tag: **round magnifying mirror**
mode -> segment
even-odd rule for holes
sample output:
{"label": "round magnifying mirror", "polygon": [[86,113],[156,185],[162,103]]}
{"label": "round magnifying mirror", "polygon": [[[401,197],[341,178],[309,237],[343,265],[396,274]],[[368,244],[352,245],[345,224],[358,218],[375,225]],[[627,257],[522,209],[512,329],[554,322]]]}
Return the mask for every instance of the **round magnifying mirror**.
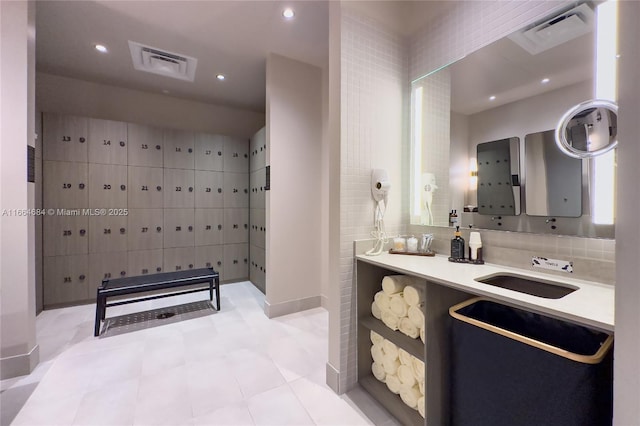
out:
{"label": "round magnifying mirror", "polygon": [[591,100],[579,104],[567,111],[560,120],[555,130],[555,141],[560,150],[567,155],[576,158],[588,158],[600,155],[609,151],[617,146],[617,116],[618,106],[613,102],[605,100]]}

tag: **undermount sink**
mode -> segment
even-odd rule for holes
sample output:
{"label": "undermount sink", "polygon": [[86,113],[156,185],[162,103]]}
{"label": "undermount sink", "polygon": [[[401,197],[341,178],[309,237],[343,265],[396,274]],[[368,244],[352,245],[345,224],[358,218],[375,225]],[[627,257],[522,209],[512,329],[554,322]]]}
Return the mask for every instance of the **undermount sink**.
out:
{"label": "undermount sink", "polygon": [[515,274],[499,273],[483,277],[475,278],[475,281],[527,294],[549,299],[559,299],[577,290],[579,288],[564,284],[521,276]]}

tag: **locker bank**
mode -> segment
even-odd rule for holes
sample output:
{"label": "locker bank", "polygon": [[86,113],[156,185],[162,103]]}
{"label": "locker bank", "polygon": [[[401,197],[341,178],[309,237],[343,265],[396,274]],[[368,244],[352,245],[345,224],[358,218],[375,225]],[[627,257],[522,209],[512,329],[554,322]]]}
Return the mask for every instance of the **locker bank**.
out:
{"label": "locker bank", "polygon": [[[545,401],[546,418],[580,419],[585,424],[635,426],[640,418],[638,326],[637,194],[640,93],[637,80],[640,3],[629,1],[198,1],[19,1],[0,1],[0,265],[0,425],[373,424],[450,425],[481,424],[484,418],[513,425],[533,424],[516,406],[481,403],[494,389],[509,388],[516,401]],[[558,389],[560,380],[545,382],[539,389],[557,388],[555,401],[513,376],[520,371],[543,371],[552,364],[559,374],[531,374],[532,381],[584,370],[592,375],[576,389]],[[465,314],[487,304],[505,315],[562,325],[567,335],[550,342],[539,328],[528,336],[521,322]],[[485,148],[504,141],[500,201],[516,209],[491,210],[483,200],[500,173],[484,159]],[[109,287],[146,282],[171,280],[171,287],[112,298],[102,318],[96,293]],[[217,301],[204,285],[181,286],[179,276],[208,272],[220,282]],[[496,356],[491,382],[473,375],[475,364]],[[554,345],[565,340],[598,353],[575,353]],[[577,208],[577,214],[554,208],[554,197]],[[547,297],[540,287],[563,288],[559,298]],[[573,342],[575,332],[600,343]]]}

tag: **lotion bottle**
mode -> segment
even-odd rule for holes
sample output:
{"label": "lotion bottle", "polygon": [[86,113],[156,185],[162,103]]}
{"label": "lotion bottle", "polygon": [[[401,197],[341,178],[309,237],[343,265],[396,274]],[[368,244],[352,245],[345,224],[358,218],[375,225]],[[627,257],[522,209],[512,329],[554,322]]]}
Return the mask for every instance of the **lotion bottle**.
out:
{"label": "lotion bottle", "polygon": [[454,237],[451,241],[451,257],[453,260],[464,259],[465,247],[465,242],[461,235],[460,229],[458,225],[455,232]]}

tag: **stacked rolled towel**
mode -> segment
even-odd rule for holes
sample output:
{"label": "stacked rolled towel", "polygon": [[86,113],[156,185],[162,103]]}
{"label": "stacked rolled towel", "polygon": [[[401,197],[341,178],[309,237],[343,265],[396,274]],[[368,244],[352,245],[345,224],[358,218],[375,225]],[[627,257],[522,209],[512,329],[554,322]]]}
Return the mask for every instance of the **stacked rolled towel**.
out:
{"label": "stacked rolled towel", "polygon": [[399,357],[399,350],[397,346],[393,343],[390,341],[386,339],[384,339],[382,345],[385,357],[392,359],[398,359]]}
{"label": "stacked rolled towel", "polygon": [[398,353],[401,364],[409,366],[412,370],[413,372],[413,366],[412,355],[411,355],[406,351],[404,349],[398,348]]}
{"label": "stacked rolled towel", "polygon": [[400,318],[406,317],[408,313],[408,306],[405,301],[402,293],[391,295],[390,300],[390,309],[393,314]]}
{"label": "stacked rolled towel", "polygon": [[[381,320],[388,327],[393,330],[399,330],[406,335],[412,338],[419,338],[420,332],[424,327],[424,315],[422,312],[424,297],[424,291],[418,279],[413,277],[401,275],[393,275],[391,276],[385,276],[382,281],[382,290],[376,293],[371,307],[372,315],[376,318]],[[409,294],[404,294],[406,289]],[[408,317],[411,321],[406,320]]]}
{"label": "stacked rolled towel", "polygon": [[372,372],[375,378],[380,381],[384,383],[386,378],[386,373],[384,369],[383,365],[375,361],[372,365]]}
{"label": "stacked rolled towel", "polygon": [[410,306],[417,306],[424,303],[425,291],[424,287],[413,284],[415,285],[409,285],[404,288],[403,292],[403,296],[406,303]]}
{"label": "stacked rolled towel", "polygon": [[370,339],[373,344],[378,344],[382,345],[384,340],[384,338],[373,330],[371,330],[370,333]]}
{"label": "stacked rolled towel", "polygon": [[407,316],[401,319],[399,326],[399,330],[404,334],[412,338],[418,338],[420,334],[420,330]]}
{"label": "stacked rolled towel", "polygon": [[414,372],[418,382],[424,381],[425,375],[425,366],[424,362],[416,358],[413,358],[413,362]]}
{"label": "stacked rolled towel", "polygon": [[425,397],[423,396],[419,398],[417,404],[417,409],[420,415],[424,418],[425,418]]}
{"label": "stacked rolled towel", "polygon": [[411,321],[417,328],[424,328],[425,324],[425,319],[424,314],[422,309],[423,303],[418,305],[410,306],[407,312],[407,316]]}
{"label": "stacked rolled towel", "polygon": [[382,288],[384,293],[390,296],[399,293],[403,291],[406,286],[411,284],[416,280],[413,278],[408,276],[402,275],[394,275],[390,276],[385,276],[382,281]]}
{"label": "stacked rolled towel", "polygon": [[390,309],[390,296],[383,292],[384,291],[378,291],[374,296],[374,301],[383,312]]}
{"label": "stacked rolled towel", "polygon": [[419,336],[422,342],[425,343],[425,329],[423,328],[421,328],[419,334]]}
{"label": "stacked rolled towel", "polygon": [[382,318],[382,312],[380,308],[374,299],[374,303],[373,301],[371,307],[372,314],[375,318],[381,320]]}
{"label": "stacked rolled towel", "polygon": [[386,326],[394,331],[399,329],[400,321],[400,319],[389,310],[385,310],[383,311],[382,312],[381,319]]}
{"label": "stacked rolled towel", "polygon": [[397,375],[401,382],[403,386],[407,386],[411,387],[417,384],[416,378],[412,368],[407,365],[402,364],[398,367],[397,371]]}
{"label": "stacked rolled towel", "polygon": [[384,358],[384,353],[382,348],[382,344],[373,344],[371,348],[371,352],[372,358],[374,362],[382,364],[384,362],[385,356]]}
{"label": "stacked rolled towel", "polygon": [[387,374],[385,383],[390,391],[395,394],[400,394],[401,388],[401,383],[397,376],[393,375],[388,375]]}
{"label": "stacked rolled towel", "polygon": [[422,396],[417,386],[410,386],[404,385],[401,386],[400,395],[403,402],[408,406],[413,409],[417,409],[418,405],[418,401]]}

